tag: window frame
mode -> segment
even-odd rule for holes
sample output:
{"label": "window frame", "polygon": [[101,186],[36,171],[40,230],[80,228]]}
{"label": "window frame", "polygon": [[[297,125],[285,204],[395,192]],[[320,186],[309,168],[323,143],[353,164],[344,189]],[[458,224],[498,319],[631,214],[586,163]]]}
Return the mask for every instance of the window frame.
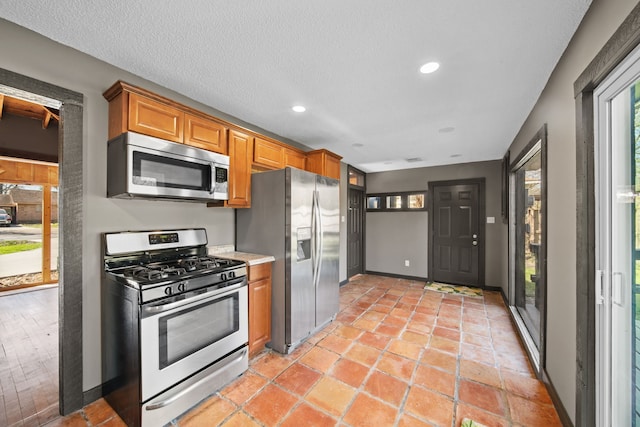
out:
{"label": "window frame", "polygon": [[[395,192],[374,193],[366,194],[366,212],[419,212],[428,211],[427,195],[428,195],[427,190],[419,190],[415,191]],[[423,207],[419,208],[410,208],[408,204],[409,197],[415,195],[423,195]],[[401,197],[401,208],[390,208],[387,203],[388,197]],[[380,204],[380,208],[369,208],[369,197],[379,197],[381,202]]]}

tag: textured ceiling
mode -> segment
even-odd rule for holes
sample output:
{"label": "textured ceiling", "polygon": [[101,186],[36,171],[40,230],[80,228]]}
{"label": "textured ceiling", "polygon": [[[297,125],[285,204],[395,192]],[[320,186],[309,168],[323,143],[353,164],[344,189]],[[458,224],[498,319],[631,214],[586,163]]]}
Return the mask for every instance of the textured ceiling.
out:
{"label": "textured ceiling", "polygon": [[[370,0],[248,0],[193,0],[186,2],[159,0],[115,0],[94,2],[83,0],[3,0],[0,4],[1,17],[279,135],[314,148],[326,148],[344,157],[343,161],[368,172],[497,159],[501,158],[524,122],[592,0],[547,0],[525,1],[503,0],[412,0],[392,1]],[[418,67],[432,59],[442,64],[435,74],[421,75]],[[294,113],[290,108],[297,103],[307,107],[306,113]]]}

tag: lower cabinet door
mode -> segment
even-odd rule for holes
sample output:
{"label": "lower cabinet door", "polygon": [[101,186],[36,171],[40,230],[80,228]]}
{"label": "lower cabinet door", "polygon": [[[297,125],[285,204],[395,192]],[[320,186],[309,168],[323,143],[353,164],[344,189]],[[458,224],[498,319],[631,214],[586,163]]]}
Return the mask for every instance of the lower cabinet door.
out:
{"label": "lower cabinet door", "polygon": [[269,342],[271,337],[271,279],[269,278],[249,283],[249,351],[251,356],[264,348],[265,344]]}

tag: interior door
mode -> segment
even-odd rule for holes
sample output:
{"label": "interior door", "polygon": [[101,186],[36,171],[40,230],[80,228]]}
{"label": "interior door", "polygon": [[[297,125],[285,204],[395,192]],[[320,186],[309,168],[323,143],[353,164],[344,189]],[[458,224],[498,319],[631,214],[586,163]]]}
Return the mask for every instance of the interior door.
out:
{"label": "interior door", "polygon": [[358,189],[350,188],[348,198],[348,224],[347,249],[348,269],[347,273],[349,278],[357,274],[362,273],[364,268],[363,255],[364,223],[364,201],[365,195],[364,191]]}
{"label": "interior door", "polygon": [[596,190],[596,356],[596,414],[599,426],[640,425],[639,401],[640,355],[640,344],[637,339],[640,328],[640,316],[638,304],[640,277],[640,102],[640,53],[638,49],[594,91],[596,150],[595,181],[598,186]]}
{"label": "interior door", "polygon": [[432,197],[431,248],[430,277],[431,281],[484,287],[484,279],[481,267],[481,259],[484,259],[483,249],[484,223],[480,224],[485,212],[480,212],[482,206],[480,193],[484,194],[482,181],[471,182],[460,181],[456,183],[430,183]]}

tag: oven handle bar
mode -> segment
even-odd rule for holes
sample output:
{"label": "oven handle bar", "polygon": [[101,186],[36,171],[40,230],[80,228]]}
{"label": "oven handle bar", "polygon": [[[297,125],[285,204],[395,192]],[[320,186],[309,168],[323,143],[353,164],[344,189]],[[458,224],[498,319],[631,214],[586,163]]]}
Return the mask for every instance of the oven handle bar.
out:
{"label": "oven handle bar", "polygon": [[[223,296],[244,286],[245,277],[235,280],[238,282],[223,288],[207,291],[199,295],[185,298],[175,302],[147,305],[142,307],[143,312],[147,314],[155,314],[170,310],[175,308],[194,303],[213,296]],[[216,291],[221,291],[218,293],[214,292]]]}
{"label": "oven handle bar", "polygon": [[[146,406],[147,411],[157,410],[169,405],[196,388],[205,382],[209,380],[209,376],[203,378],[177,393],[165,400]],[[247,349],[245,348],[238,356],[237,358],[232,361],[228,362],[228,364],[234,363],[240,360],[246,356]]]}

